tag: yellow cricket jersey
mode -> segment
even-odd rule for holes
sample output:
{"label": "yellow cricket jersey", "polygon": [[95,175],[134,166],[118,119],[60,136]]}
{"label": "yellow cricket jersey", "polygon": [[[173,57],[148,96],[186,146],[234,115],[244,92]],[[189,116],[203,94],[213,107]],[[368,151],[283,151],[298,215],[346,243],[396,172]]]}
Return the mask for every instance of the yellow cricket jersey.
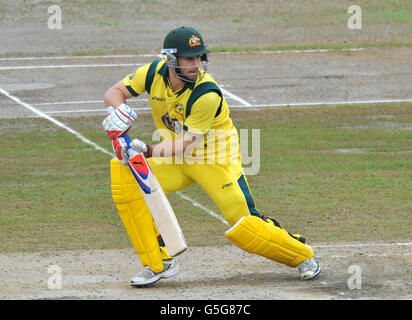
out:
{"label": "yellow cricket jersey", "polygon": [[134,74],[130,74],[123,79],[123,83],[133,96],[138,96],[146,91],[149,95],[149,100],[151,107],[154,123],[159,132],[162,139],[166,141],[175,139],[182,136],[184,130],[191,133],[204,135],[204,139],[189,157],[185,155],[185,160],[205,160],[209,163],[222,163],[226,161],[240,161],[238,133],[229,115],[228,105],[214,79],[207,73],[195,83],[186,83],[184,88],[174,93],[168,79],[169,71],[166,61],[159,59],[150,64],[138,68]]}

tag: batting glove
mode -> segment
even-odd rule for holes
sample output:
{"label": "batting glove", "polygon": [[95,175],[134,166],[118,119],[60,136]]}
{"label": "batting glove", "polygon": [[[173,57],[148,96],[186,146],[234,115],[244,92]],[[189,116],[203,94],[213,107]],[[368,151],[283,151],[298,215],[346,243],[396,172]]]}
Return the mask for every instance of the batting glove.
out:
{"label": "batting glove", "polygon": [[122,136],[126,134],[134,120],[135,120],[137,116],[135,112],[131,108],[125,104],[122,104],[119,106],[103,120],[102,124],[110,139],[114,139]]}
{"label": "batting glove", "polygon": [[134,150],[139,153],[143,153],[146,158],[150,158],[152,155],[152,148],[151,146],[146,144],[142,141],[138,139],[133,139],[130,144],[130,147]]}
{"label": "batting glove", "polygon": [[126,142],[124,138],[122,137],[118,137],[120,138],[115,138],[112,140],[112,144],[113,150],[117,158],[122,164],[126,165],[129,159],[129,157],[127,151],[128,147]]}

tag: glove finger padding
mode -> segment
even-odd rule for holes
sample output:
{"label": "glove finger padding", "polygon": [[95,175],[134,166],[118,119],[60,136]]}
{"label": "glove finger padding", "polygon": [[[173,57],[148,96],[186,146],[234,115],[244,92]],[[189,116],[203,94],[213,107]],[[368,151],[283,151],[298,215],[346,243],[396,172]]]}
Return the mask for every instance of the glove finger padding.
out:
{"label": "glove finger padding", "polygon": [[130,147],[134,150],[139,153],[143,153],[146,158],[148,158],[152,157],[152,150],[151,146],[138,139],[133,139],[130,144]]}
{"label": "glove finger padding", "polygon": [[128,147],[126,142],[124,138],[120,137],[112,140],[112,144],[113,150],[118,160],[123,164],[127,164],[127,162],[129,159],[127,151]]}
{"label": "glove finger padding", "polygon": [[110,115],[105,118],[102,124],[110,139],[114,139],[123,136],[129,130],[131,125],[136,118],[136,114],[131,108],[124,104],[122,104],[115,109]]}
{"label": "glove finger padding", "polygon": [[138,139],[133,139],[130,144],[131,149],[132,148],[139,153],[143,153],[147,152],[147,145],[142,141]]}

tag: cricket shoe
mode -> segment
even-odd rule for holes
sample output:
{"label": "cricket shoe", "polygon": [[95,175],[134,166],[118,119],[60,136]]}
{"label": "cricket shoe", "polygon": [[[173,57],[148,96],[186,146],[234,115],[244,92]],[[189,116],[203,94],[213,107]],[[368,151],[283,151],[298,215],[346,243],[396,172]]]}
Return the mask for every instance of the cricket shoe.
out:
{"label": "cricket shoe", "polygon": [[143,287],[154,283],[158,281],[162,278],[168,278],[173,276],[179,273],[179,268],[175,259],[169,260],[163,260],[164,266],[163,271],[157,273],[152,271],[147,265],[143,270],[130,280],[130,285],[136,287]]}
{"label": "cricket shoe", "polygon": [[[303,280],[306,280],[315,278],[320,272],[321,271],[319,263],[315,260],[314,256],[313,254],[312,258],[304,261],[297,266],[299,270],[300,274],[300,278]],[[312,247],[306,244],[304,245],[306,245],[313,251]]]}

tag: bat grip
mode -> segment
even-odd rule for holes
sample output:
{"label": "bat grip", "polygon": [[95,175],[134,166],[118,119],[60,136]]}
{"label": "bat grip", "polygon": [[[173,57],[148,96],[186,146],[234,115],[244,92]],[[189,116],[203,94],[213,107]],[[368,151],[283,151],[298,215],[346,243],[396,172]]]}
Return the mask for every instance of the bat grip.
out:
{"label": "bat grip", "polygon": [[122,137],[126,140],[125,141],[127,144],[128,151],[127,152],[130,158],[132,158],[137,154],[139,153],[137,152],[132,148],[131,149],[130,143],[131,145],[131,140],[129,136],[127,135],[129,134],[126,134]]}
{"label": "bat grip", "polygon": [[129,136],[127,135],[129,134],[126,134],[122,137],[126,140],[125,141],[127,144],[128,149],[129,149],[131,148],[130,143],[131,145],[131,140]]}

